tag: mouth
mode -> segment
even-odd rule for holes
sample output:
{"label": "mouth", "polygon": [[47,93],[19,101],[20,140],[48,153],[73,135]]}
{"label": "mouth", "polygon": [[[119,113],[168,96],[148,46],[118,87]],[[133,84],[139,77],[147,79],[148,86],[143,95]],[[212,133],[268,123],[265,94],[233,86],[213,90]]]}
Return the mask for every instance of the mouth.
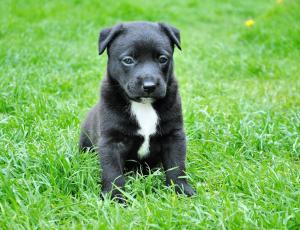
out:
{"label": "mouth", "polygon": [[141,103],[145,104],[149,104],[153,103],[155,99],[150,97],[141,97],[140,99]]}
{"label": "mouth", "polygon": [[134,95],[134,92],[133,94],[128,86],[127,86],[126,90],[124,90],[126,95],[128,99],[133,101],[145,104],[154,102],[155,101],[155,97],[153,97],[153,95],[146,93],[141,94],[143,95]]}
{"label": "mouth", "polygon": [[154,102],[155,100],[155,98],[151,97],[128,97],[130,100],[144,104],[150,104]]}
{"label": "mouth", "polygon": [[163,90],[152,92],[140,92],[138,89],[135,93],[135,90],[131,90],[131,89],[128,84],[127,86],[124,90],[124,92],[129,100],[130,100],[141,103],[146,104],[152,103],[159,99],[163,98],[165,96],[165,92],[159,92]]}

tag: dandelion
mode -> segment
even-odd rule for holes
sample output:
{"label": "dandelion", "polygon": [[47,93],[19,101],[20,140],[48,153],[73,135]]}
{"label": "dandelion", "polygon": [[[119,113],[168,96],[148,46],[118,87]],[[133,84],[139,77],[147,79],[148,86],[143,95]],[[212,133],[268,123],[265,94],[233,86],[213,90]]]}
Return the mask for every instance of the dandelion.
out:
{"label": "dandelion", "polygon": [[255,23],[256,22],[252,19],[248,19],[250,20],[245,21],[245,26],[250,27],[252,27]]}

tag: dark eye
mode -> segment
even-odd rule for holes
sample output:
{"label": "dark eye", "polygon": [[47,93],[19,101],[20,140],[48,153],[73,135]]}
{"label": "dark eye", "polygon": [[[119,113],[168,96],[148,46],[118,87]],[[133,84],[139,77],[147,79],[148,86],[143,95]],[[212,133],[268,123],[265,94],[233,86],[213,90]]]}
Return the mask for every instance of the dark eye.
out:
{"label": "dark eye", "polygon": [[162,64],[166,64],[168,61],[168,57],[164,56],[166,55],[161,55],[159,58],[159,63]]}
{"label": "dark eye", "polygon": [[134,59],[131,57],[127,56],[122,59],[122,63],[125,65],[130,65],[134,64]]}

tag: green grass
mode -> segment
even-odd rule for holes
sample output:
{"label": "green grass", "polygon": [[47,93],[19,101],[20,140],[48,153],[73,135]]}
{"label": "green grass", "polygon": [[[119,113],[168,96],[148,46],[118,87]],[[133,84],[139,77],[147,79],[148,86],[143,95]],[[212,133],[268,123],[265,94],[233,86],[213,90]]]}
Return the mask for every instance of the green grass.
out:
{"label": "green grass", "polygon": [[[63,228],[144,229],[300,229],[300,64],[300,4],[298,0],[287,0],[278,5],[275,0],[253,1],[208,1],[196,1],[152,0],[145,3],[132,1],[34,1],[15,1],[3,0],[0,6],[0,229],[30,228],[34,229]],[[162,171],[154,171],[149,177],[133,174],[127,175],[126,194],[129,205],[125,208],[114,202],[99,199],[99,169],[96,155],[90,154],[79,154],[77,147],[81,123],[90,107],[98,100],[99,82],[105,72],[106,56],[97,57],[97,40],[100,29],[118,22],[131,20],[165,21],[181,29],[183,52],[175,51],[176,74],[180,84],[188,143],[188,176],[198,195],[192,199],[175,195],[173,190],[164,186],[164,175]],[[254,27],[248,28],[243,24],[249,18],[255,19]]]}

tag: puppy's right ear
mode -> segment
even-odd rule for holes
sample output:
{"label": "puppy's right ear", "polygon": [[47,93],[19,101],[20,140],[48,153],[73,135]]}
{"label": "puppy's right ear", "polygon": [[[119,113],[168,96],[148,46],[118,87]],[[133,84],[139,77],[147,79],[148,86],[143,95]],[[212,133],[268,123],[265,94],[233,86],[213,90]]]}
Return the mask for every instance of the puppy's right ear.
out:
{"label": "puppy's right ear", "polygon": [[122,24],[120,24],[111,28],[106,28],[101,31],[99,37],[98,43],[98,47],[99,55],[101,55],[109,45],[116,36],[121,32],[123,27]]}

